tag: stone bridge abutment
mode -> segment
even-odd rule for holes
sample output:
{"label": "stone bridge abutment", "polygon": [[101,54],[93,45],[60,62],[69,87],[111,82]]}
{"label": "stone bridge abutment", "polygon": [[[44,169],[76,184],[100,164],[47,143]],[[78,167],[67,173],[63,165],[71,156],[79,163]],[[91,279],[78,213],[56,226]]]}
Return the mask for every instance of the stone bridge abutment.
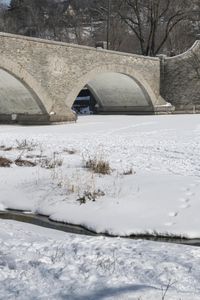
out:
{"label": "stone bridge abutment", "polygon": [[161,93],[164,98],[172,104],[175,108],[175,113],[200,113],[200,39],[193,44],[193,46],[184,53],[173,57],[167,57],[165,56],[161,57]]}

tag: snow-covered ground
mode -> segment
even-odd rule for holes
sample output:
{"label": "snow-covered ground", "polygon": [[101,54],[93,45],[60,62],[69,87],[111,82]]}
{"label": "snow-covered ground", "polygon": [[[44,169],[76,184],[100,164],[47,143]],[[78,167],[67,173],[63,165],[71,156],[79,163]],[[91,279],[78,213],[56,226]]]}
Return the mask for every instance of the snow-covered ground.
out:
{"label": "snow-covered ground", "polygon": [[[30,127],[14,126],[0,126],[0,155],[14,160],[20,157],[37,163],[36,167],[22,167],[12,164],[10,168],[0,168],[0,208],[24,209],[48,215],[51,219],[83,225],[97,232],[107,232],[118,235],[127,235],[133,233],[155,232],[163,234],[176,234],[191,237],[200,237],[200,220],[199,216],[200,204],[199,198],[200,190],[200,115],[173,115],[171,116],[86,116],[80,117],[77,123],[49,126],[34,126]],[[93,158],[102,159],[109,162],[111,170],[110,175],[103,175],[95,174],[85,167],[86,161]],[[82,198],[85,194],[86,204],[81,204],[77,199]],[[95,195],[96,201],[91,201],[87,195]],[[51,167],[56,164],[55,168]]]}
{"label": "snow-covered ground", "polygon": [[[200,183],[200,115],[183,115],[179,116],[88,116],[80,117],[77,123],[51,126],[22,127],[18,126],[0,126],[0,157],[11,159],[13,163],[8,168],[0,167],[0,210],[10,208],[28,210],[48,215],[52,219],[83,225],[98,232],[108,232],[112,234],[123,235],[134,233],[154,232],[164,234],[176,234],[192,237],[200,237],[199,201]],[[200,300],[199,278],[200,248],[188,246],[118,238],[93,237],[74,235],[17,222],[0,220],[0,299],[25,299],[110,300]],[[111,174],[105,175],[95,174],[85,167],[89,159],[103,160],[109,162]],[[20,159],[34,162],[36,166],[19,166]],[[85,198],[86,203],[80,204],[79,198]],[[18,158],[18,166],[14,162]],[[95,201],[90,200],[94,195]]]}
{"label": "snow-covered ground", "polygon": [[199,283],[200,273],[200,248],[188,246],[142,241],[135,241],[117,238],[89,237],[75,235],[38,227],[33,225],[0,220],[0,299],[34,300],[38,299],[59,300],[129,300],[200,300],[200,287]]}

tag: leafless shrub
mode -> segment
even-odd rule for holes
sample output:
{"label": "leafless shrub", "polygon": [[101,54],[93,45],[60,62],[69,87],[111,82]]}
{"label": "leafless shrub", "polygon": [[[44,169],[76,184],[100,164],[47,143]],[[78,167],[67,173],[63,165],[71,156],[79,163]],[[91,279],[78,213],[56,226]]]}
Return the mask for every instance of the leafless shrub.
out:
{"label": "leafless shrub", "polygon": [[57,167],[62,166],[63,162],[63,160],[61,159],[56,157],[56,153],[54,153],[53,156],[53,158],[45,158],[40,160],[40,165],[42,168],[49,169],[53,169]]}
{"label": "leafless shrub", "polygon": [[65,191],[68,199],[69,196],[73,195],[73,198],[81,204],[84,204],[89,201],[95,201],[99,198],[105,195],[105,192],[98,187],[96,187],[96,182],[94,173],[82,174],[81,171],[77,171],[69,176],[70,177],[63,177],[62,169],[60,170],[56,170],[58,171],[54,177],[55,178],[57,182],[56,183],[59,188],[63,188]]}
{"label": "leafless shrub", "polygon": [[11,160],[4,157],[0,157],[0,167],[10,167],[13,162]]}
{"label": "leafless shrub", "polygon": [[172,281],[172,279],[169,279],[168,282],[164,288],[162,286],[162,298],[160,299],[165,300],[166,298],[166,296],[169,290],[176,282],[177,281]]}
{"label": "leafless shrub", "polygon": [[18,140],[16,140],[17,147],[16,148],[16,149],[21,150],[26,150],[31,151],[38,145],[32,141],[28,141],[27,139],[24,139],[20,141]]}

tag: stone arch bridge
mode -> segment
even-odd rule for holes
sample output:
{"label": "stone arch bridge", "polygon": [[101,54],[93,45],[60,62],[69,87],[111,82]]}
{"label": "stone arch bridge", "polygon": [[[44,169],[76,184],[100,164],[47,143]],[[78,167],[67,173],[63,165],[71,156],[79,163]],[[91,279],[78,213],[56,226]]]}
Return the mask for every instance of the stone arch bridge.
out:
{"label": "stone arch bridge", "polygon": [[154,58],[104,50],[100,48],[93,48],[21,36],[4,33],[0,33],[0,122],[44,123],[55,122],[70,121],[74,119],[74,115],[71,108],[77,96],[82,89],[87,86],[95,98],[99,105],[99,111],[105,113],[132,113],[139,114],[168,113],[172,111],[174,107],[161,96],[161,90],[160,85],[164,87],[164,67],[163,58]]}

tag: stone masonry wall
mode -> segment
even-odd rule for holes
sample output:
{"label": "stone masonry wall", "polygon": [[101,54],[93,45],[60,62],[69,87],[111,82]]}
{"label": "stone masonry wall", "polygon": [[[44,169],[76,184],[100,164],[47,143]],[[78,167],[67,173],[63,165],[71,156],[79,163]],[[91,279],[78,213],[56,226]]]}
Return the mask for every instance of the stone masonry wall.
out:
{"label": "stone masonry wall", "polygon": [[179,113],[190,112],[188,113],[200,112],[200,41],[196,41],[192,48],[186,52],[180,55],[170,58],[166,57],[160,58],[163,63],[161,69],[161,94],[165,100],[169,102],[175,106],[175,113],[181,112]]}

